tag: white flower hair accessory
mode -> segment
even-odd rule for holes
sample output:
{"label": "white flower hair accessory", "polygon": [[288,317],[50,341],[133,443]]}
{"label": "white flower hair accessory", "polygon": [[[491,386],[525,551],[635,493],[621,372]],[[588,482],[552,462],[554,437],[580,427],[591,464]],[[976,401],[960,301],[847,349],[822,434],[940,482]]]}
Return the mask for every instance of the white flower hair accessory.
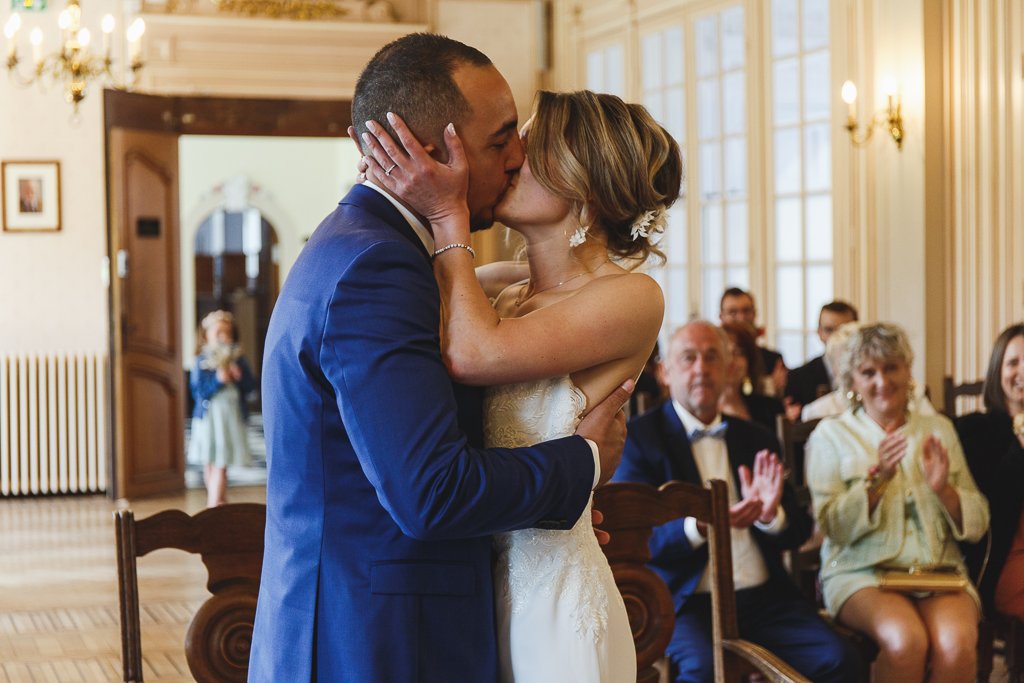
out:
{"label": "white flower hair accessory", "polygon": [[589,228],[590,227],[581,225],[576,228],[568,240],[570,248],[578,247],[586,241]]}
{"label": "white flower hair accessory", "polygon": [[661,233],[665,231],[667,224],[667,213],[664,207],[662,206],[655,209],[644,212],[640,216],[631,226],[631,236],[634,241],[641,238],[648,238],[655,234]]}

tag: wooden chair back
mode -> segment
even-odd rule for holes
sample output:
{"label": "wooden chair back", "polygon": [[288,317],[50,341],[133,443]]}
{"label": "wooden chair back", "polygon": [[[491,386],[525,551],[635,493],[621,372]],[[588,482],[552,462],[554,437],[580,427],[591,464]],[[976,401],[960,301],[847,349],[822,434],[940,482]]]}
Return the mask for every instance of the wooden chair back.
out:
{"label": "wooden chair back", "polygon": [[981,397],[984,386],[984,381],[980,380],[956,384],[951,376],[947,376],[943,378],[943,412],[948,418],[952,419],[958,416],[957,399],[961,397]]}
{"label": "wooden chair back", "polygon": [[806,490],[805,471],[805,446],[812,432],[820,422],[821,418],[799,422],[793,422],[787,419],[782,415],[778,415],[776,422],[776,430],[782,453],[779,454],[786,470],[787,478],[797,491]]}
{"label": "wooden chair back", "polygon": [[246,681],[263,554],[266,507],[260,503],[226,504],[190,516],[181,510],[167,510],[142,520],[136,520],[131,509],[114,512],[115,521],[122,650],[123,680],[127,682],[143,681],[137,558],[161,548],[175,548],[200,555],[208,573],[207,589],[213,594],[198,610],[188,629],[184,645],[187,663],[194,678],[201,683]]}
{"label": "wooden chair back", "polygon": [[[777,435],[782,451],[781,456],[785,466],[787,479],[791,484],[801,505],[811,509],[811,498],[805,475],[806,453],[806,444],[811,434],[822,419],[817,419],[801,422],[792,422],[779,415],[777,422]],[[790,573],[803,594],[815,604],[821,604],[818,576],[820,569],[820,549],[823,538],[816,528],[815,532],[801,548],[789,552]]]}
{"label": "wooden chair back", "polygon": [[626,605],[637,651],[638,683],[658,681],[659,674],[654,665],[663,658],[674,629],[674,609],[672,597],[665,583],[645,565],[651,560],[649,541],[653,527],[681,517],[690,516],[708,524],[709,562],[711,581],[713,652],[716,683],[737,683],[750,673],[759,672],[765,680],[778,683],[808,681],[778,657],[761,647],[740,639],[736,611],[730,540],[728,488],[723,480],[711,480],[706,488],[684,482],[669,482],[658,489],[640,483],[615,483],[596,489],[594,506],[606,516],[602,527],[610,533],[612,541],[603,547]]}

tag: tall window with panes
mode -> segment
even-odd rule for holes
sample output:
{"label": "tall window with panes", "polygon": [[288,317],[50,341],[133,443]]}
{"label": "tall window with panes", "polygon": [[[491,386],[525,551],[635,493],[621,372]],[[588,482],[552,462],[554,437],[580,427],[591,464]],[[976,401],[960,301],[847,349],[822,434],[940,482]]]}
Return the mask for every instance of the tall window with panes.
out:
{"label": "tall window with panes", "polygon": [[822,352],[816,331],[820,306],[833,299],[833,238],[831,128],[831,97],[828,0],[772,0],[769,48],[772,62],[771,111],[773,169],[772,190],[774,215],[775,343],[791,368]]}
{"label": "tall window with panes", "polygon": [[[821,351],[816,335],[818,309],[833,296],[831,165],[831,95],[828,0],[770,0],[765,23],[747,20],[747,3],[733,1],[691,8],[683,7],[639,24],[637,39],[640,83],[625,82],[626,41],[587,50],[587,87],[640,100],[677,140],[684,155],[685,177],[680,198],[671,210],[668,228],[661,245],[668,262],[650,272],[662,285],[666,298],[666,332],[696,316],[717,320],[720,296],[726,287],[765,283],[768,291],[753,291],[776,344],[792,368]],[[749,82],[748,48],[750,44],[761,46],[761,58],[771,64],[763,93]],[[767,144],[751,147],[748,111],[759,106],[767,110],[760,137]],[[764,202],[751,205],[749,187],[763,188]],[[752,253],[751,243],[766,245],[765,253]]]}

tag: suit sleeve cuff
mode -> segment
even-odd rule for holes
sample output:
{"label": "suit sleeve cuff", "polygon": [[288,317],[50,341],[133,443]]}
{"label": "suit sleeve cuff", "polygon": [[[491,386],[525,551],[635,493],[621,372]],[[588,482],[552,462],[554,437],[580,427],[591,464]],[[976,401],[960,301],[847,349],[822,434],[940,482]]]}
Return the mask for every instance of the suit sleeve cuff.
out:
{"label": "suit sleeve cuff", "polygon": [[594,463],[594,475],[592,485],[592,490],[596,488],[601,478],[601,467],[598,447],[596,442],[585,438],[586,443],[590,446],[592,452]]}
{"label": "suit sleeve cuff", "polygon": [[699,531],[697,527],[697,520],[693,516],[684,518],[683,526],[684,532],[692,548],[697,548],[703,545],[707,540]]}
{"label": "suit sleeve cuff", "polygon": [[772,535],[777,535],[781,533],[786,529],[787,523],[787,519],[784,507],[780,505],[775,516],[772,521],[766,524],[756,521],[754,523],[757,528],[766,533]]}

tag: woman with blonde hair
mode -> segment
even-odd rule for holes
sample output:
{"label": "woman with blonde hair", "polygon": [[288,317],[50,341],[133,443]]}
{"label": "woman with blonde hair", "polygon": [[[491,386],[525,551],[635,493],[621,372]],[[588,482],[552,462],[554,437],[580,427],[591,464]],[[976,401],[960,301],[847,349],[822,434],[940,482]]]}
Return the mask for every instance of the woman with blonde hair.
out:
{"label": "woman with blonde hair", "polygon": [[226,503],[227,466],[248,464],[249,454],[246,437],[245,424],[248,414],[245,396],[257,386],[248,363],[237,343],[237,334],[233,315],[227,311],[217,309],[204,317],[197,332],[197,344],[196,357],[190,375],[190,387],[195,403],[191,425],[188,459],[190,463],[203,465],[205,482],[208,492],[208,508]]}
{"label": "woman with blonde hair", "polygon": [[[853,405],[838,416],[823,419],[807,442],[807,473],[816,519],[825,538],[822,548],[822,590],[826,608],[843,624],[869,635],[880,648],[874,667],[874,680],[885,681],[974,681],[980,600],[968,580],[957,542],[981,539],[989,524],[989,506],[973,481],[952,423],[943,416],[922,414],[910,408],[912,352],[905,331],[892,323],[861,326],[848,340],[840,366],[841,389],[850,394]],[[891,579],[913,578],[911,569],[931,571],[916,574],[919,585],[925,577],[934,579],[932,587],[904,585],[905,591],[892,588]]]}
{"label": "woman with blonde hair", "polygon": [[[582,92],[570,93],[540,92],[520,138],[507,143],[525,147],[525,160],[496,207],[495,217],[525,237],[529,277],[504,287],[492,304],[475,277],[466,199],[467,173],[474,172],[452,127],[447,129],[448,164],[431,159],[399,119],[390,119],[404,150],[374,124],[369,126],[378,136],[363,138],[373,152],[368,175],[430,221],[435,243],[434,268],[442,299],[442,354],[455,380],[488,387],[484,407],[485,437],[487,447],[514,447],[572,433],[580,418],[628,377],[638,377],[656,341],[663,317],[663,297],[657,282],[633,269],[658,252],[654,240],[667,222],[666,210],[677,198],[683,170],[678,145],[644,108],[611,95]],[[499,655],[502,681],[558,682],[572,680],[610,683],[636,679],[635,652],[625,607],[593,531],[588,510],[569,532],[527,528],[496,537],[498,560],[495,571]]]}

